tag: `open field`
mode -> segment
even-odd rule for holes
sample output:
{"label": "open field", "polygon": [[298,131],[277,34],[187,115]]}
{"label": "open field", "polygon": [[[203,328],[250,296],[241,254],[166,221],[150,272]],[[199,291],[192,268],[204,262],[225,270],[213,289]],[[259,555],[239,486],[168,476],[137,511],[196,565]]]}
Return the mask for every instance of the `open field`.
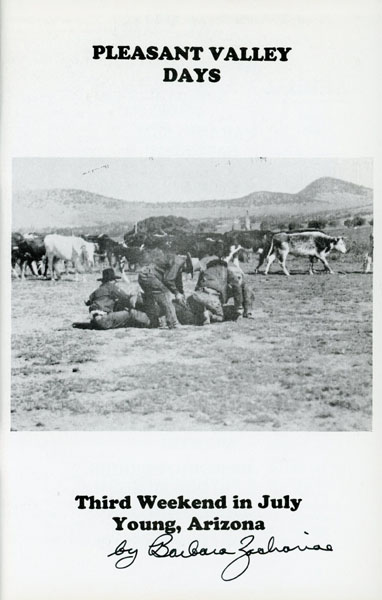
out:
{"label": "open field", "polygon": [[[339,431],[370,430],[372,413],[372,276],[362,274],[360,243],[367,239],[369,230],[354,231],[348,244],[352,251],[345,255],[330,254],[329,262],[337,274],[308,276],[308,260],[288,258],[291,278],[285,277],[275,262],[268,276],[250,274],[253,264],[245,265],[249,285],[254,289],[256,297],[256,319],[216,324],[206,327],[184,327],[173,331],[161,330],[123,329],[103,332],[72,329],[72,322],[88,319],[84,301],[97,285],[98,272],[79,277],[78,283],[70,275],[57,283],[31,278],[13,281],[12,362],[12,429],[17,430],[177,430]],[[136,286],[137,275],[129,275],[132,287]],[[191,291],[195,282],[186,281],[186,290]]]}

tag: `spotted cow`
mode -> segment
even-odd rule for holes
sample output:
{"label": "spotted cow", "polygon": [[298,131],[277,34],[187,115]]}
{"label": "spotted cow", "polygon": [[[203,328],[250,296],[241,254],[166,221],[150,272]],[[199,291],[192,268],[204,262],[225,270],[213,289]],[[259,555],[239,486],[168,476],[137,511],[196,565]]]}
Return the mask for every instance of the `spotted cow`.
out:
{"label": "spotted cow", "polygon": [[327,257],[332,250],[336,250],[342,253],[346,253],[346,246],[343,238],[330,236],[321,231],[312,231],[286,232],[282,232],[274,234],[269,252],[267,258],[267,263],[265,271],[266,276],[271,265],[277,257],[286,276],[290,276],[286,266],[286,260],[289,253],[295,256],[304,256],[309,258],[310,264],[309,272],[313,275],[313,264],[315,259],[319,260],[323,263],[325,271],[332,274],[334,273],[327,261]]}

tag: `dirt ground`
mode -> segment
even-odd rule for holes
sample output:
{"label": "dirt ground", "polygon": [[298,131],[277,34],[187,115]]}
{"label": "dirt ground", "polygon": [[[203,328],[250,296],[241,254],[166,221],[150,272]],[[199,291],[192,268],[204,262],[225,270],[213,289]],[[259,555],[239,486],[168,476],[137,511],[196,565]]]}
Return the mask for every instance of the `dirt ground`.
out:
{"label": "dirt ground", "polygon": [[[364,431],[372,428],[372,275],[363,275],[360,261],[350,254],[332,256],[328,260],[337,274],[309,276],[307,259],[288,259],[291,277],[285,277],[275,263],[269,276],[251,274],[254,265],[245,265],[247,280],[256,294],[256,319],[171,330],[123,329],[103,332],[73,329],[72,322],[88,320],[84,301],[97,285],[98,273],[80,275],[77,283],[72,274],[55,283],[30,277],[24,281],[12,280],[12,430],[169,430],[346,431]],[[136,287],[137,275],[129,274],[131,285],[121,284],[127,291]],[[196,282],[186,281],[186,289],[190,292]]]}

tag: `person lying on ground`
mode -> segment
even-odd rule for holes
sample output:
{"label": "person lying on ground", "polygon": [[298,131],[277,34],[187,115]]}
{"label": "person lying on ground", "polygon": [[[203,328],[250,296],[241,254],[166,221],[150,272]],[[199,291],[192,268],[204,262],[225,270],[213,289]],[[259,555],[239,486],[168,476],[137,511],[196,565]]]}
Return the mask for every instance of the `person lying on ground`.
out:
{"label": "person lying on ground", "polygon": [[136,310],[137,298],[132,294],[128,294],[124,291],[116,284],[116,280],[122,277],[115,275],[114,268],[107,268],[102,271],[101,284],[90,296],[85,303],[89,308],[89,312],[91,316],[91,324],[93,329],[110,329],[133,326],[138,327],[147,327],[150,321],[144,311]]}

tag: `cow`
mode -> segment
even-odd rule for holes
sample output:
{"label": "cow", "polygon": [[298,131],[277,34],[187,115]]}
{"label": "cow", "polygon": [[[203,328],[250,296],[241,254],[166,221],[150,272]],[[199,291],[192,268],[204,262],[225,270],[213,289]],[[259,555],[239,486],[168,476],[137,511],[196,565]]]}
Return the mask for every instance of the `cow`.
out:
{"label": "cow", "polygon": [[224,241],[223,235],[215,232],[205,232],[201,233],[184,233],[180,235],[173,236],[173,239],[169,240],[168,245],[175,253],[184,255],[188,253],[193,257],[200,259],[206,256],[215,255],[221,257],[223,257],[230,252]]}
{"label": "cow", "polygon": [[110,267],[114,267],[113,261],[114,253],[113,251],[115,247],[119,246],[119,243],[115,241],[106,234],[101,234],[97,235],[91,235],[83,236],[87,240],[92,242],[95,244],[96,252],[100,259],[101,264],[106,260],[108,261]]}
{"label": "cow", "polygon": [[286,266],[286,259],[289,253],[295,256],[305,256],[309,258],[310,262],[309,274],[313,275],[313,264],[315,259],[319,259],[323,263],[325,271],[331,274],[334,273],[327,261],[327,257],[331,250],[336,250],[342,253],[346,253],[346,246],[343,237],[332,237],[319,230],[309,230],[311,231],[288,232],[281,232],[273,235],[271,246],[268,253],[266,269],[264,274],[267,275],[270,267],[277,256],[285,275],[290,276]]}
{"label": "cow", "polygon": [[69,261],[73,262],[76,272],[76,279],[78,274],[78,266],[79,262],[90,265],[94,264],[94,244],[79,237],[71,236],[72,237],[56,234],[48,234],[44,239],[47,259],[52,281],[54,281],[56,273],[58,279],[60,279],[61,275],[56,266],[57,260]]}
{"label": "cow", "polygon": [[127,244],[115,241],[106,234],[101,234],[96,236],[86,236],[86,238],[94,243],[96,247],[96,252],[100,258],[100,262],[103,263],[106,259],[111,267],[115,268],[117,263],[120,271],[123,272],[127,257]]}
{"label": "cow", "polygon": [[189,233],[185,232],[173,234],[147,233],[140,233],[129,232],[124,237],[127,248],[137,248],[149,250],[155,249],[159,249],[165,252],[170,252],[175,254],[184,255],[188,253],[195,258],[202,258],[205,256],[214,254],[223,256],[227,249],[223,239],[223,235],[215,232],[209,233]]}
{"label": "cow", "polygon": [[245,254],[250,252],[258,255],[258,262],[255,268],[255,274],[259,270],[268,254],[274,233],[268,230],[235,230],[224,233],[224,241],[230,252],[237,248],[241,247],[241,251],[236,258],[242,260],[245,256]]}
{"label": "cow", "polygon": [[23,242],[24,237],[21,233],[15,232],[11,234],[11,262],[12,272],[15,277],[19,278],[19,274],[16,269],[16,265],[19,265],[21,269],[22,254],[20,248],[20,242]]}
{"label": "cow", "polygon": [[365,254],[363,264],[363,272],[369,274],[373,259],[373,234],[371,233],[369,237],[369,247],[366,253]]}
{"label": "cow", "polygon": [[20,265],[21,277],[24,280],[26,268],[28,266],[34,276],[42,275],[42,266],[45,255],[45,245],[42,237],[37,234],[27,234],[23,235],[18,233],[12,233],[12,250],[11,252],[12,268],[13,273],[18,277],[16,270],[16,264]]}
{"label": "cow", "polygon": [[176,235],[168,234],[165,232],[131,232],[131,231],[124,235],[124,241],[125,247],[134,247],[151,249],[160,248],[165,251],[169,250],[174,241],[178,239]]}
{"label": "cow", "polygon": [[224,235],[216,232],[185,232],[173,234],[168,234],[164,232],[150,233],[136,232],[133,230],[124,235],[124,239],[127,247],[126,256],[130,264],[141,266],[150,262],[150,257],[155,256],[168,254],[185,255],[190,254],[194,260],[203,258],[207,256],[217,256],[224,259],[228,262],[232,261],[240,268],[237,262],[237,253],[244,250],[241,245],[234,246],[224,240]]}

